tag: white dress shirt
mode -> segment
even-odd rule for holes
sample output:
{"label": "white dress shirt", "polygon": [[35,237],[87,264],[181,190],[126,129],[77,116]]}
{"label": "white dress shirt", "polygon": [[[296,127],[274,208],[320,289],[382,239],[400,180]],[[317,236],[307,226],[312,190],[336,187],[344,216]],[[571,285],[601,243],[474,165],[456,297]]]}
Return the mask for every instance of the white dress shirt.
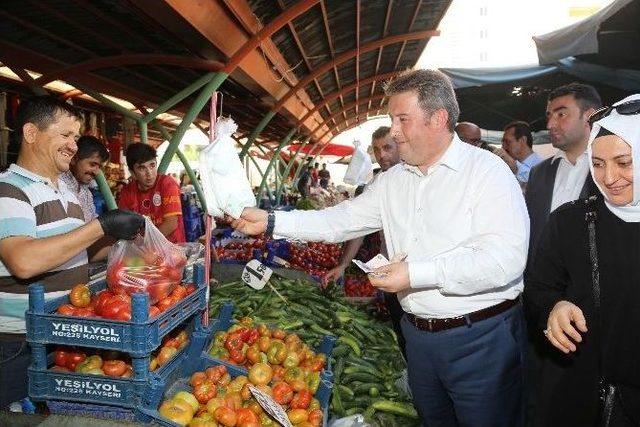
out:
{"label": "white dress shirt", "polygon": [[557,208],[565,203],[578,199],[588,174],[589,174],[589,159],[586,151],[577,157],[575,165],[568,160],[564,151],[559,150],[554,156],[552,162],[560,161],[559,162],[554,184],[551,207],[550,212],[552,212]]}
{"label": "white dress shirt", "polygon": [[410,288],[398,294],[403,310],[420,317],[447,318],[469,313],[518,297],[523,288],[522,275],[526,261],[529,231],[529,219],[520,187],[507,165],[498,157],[487,151],[464,143],[454,134],[452,142],[440,160],[423,174],[417,167],[400,164],[383,173],[358,197],[322,211],[308,211],[276,212],[275,234],[285,237],[340,242],[383,229],[389,256],[404,252],[409,266]]}

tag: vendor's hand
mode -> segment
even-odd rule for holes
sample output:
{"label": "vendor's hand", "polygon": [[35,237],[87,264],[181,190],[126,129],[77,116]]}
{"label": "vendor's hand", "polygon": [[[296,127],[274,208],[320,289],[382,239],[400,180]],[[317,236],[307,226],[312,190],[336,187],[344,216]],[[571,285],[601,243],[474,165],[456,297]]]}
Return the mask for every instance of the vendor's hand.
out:
{"label": "vendor's hand", "polygon": [[571,302],[565,301],[559,301],[553,308],[549,315],[545,335],[551,344],[566,354],[570,352],[575,352],[577,348],[574,342],[581,343],[582,337],[578,331],[583,333],[587,332],[586,320],[581,309]]}
{"label": "vendor's hand", "polygon": [[387,292],[395,293],[410,287],[409,269],[407,262],[396,262],[378,268],[368,275],[370,281],[373,286]]}
{"label": "vendor's hand", "polygon": [[340,265],[337,266],[327,271],[323,279],[323,285],[326,286],[331,282],[333,282],[337,280],[342,276],[343,276],[346,266]]}
{"label": "vendor's hand", "polygon": [[107,211],[102,214],[97,218],[102,228],[105,235],[118,239],[123,239],[130,240],[136,237],[143,227],[145,222],[144,217],[136,213],[125,210],[116,209]]}
{"label": "vendor's hand", "polygon": [[231,226],[236,230],[248,235],[257,235],[266,232],[268,211],[256,208],[248,207],[243,210],[240,218],[232,221]]}

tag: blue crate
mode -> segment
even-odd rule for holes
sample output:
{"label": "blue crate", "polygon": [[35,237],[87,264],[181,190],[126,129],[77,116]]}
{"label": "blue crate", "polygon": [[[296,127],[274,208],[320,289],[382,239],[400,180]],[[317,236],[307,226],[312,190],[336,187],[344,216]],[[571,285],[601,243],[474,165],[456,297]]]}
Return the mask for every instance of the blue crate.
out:
{"label": "blue crate", "polygon": [[[332,336],[324,336],[320,344],[316,350],[317,353],[325,354],[327,362],[326,368],[321,374],[321,378],[320,385],[314,397],[318,400],[323,408],[327,406],[329,402],[333,388],[333,374],[330,362],[330,357],[335,344],[336,338]],[[213,357],[207,354],[216,332],[226,330],[233,325],[234,321],[232,318],[233,304],[229,302],[222,305],[218,319],[211,326],[210,335],[204,348],[202,358],[206,360],[215,361],[219,364],[223,364],[229,368],[233,367],[241,372],[241,375],[248,375],[247,369]]]}
{"label": "blue crate", "polygon": [[134,373],[133,378],[115,378],[97,375],[87,375],[69,372],[60,372],[48,370],[49,366],[53,365],[53,353],[47,354],[45,344],[32,344],[32,363],[28,370],[29,384],[29,396],[34,400],[61,400],[113,405],[128,408],[139,406],[156,407],[160,400],[164,386],[174,373],[192,357],[199,357],[205,346],[211,329],[203,327],[201,323],[201,313],[196,313],[188,326],[190,333],[189,344],[168,362],[153,372],[149,371],[149,354],[142,357],[131,357]]}
{"label": "blue crate", "polygon": [[[27,341],[33,344],[58,344],[116,350],[136,356],[143,356],[158,348],[163,337],[190,316],[205,309],[207,305],[207,285],[204,280],[204,267],[197,264],[194,268],[194,277],[197,289],[168,310],[151,319],[148,318],[149,298],[147,294],[133,294],[132,299],[132,321],[128,322],[98,318],[84,318],[54,314],[59,306],[69,302],[68,295],[45,302],[43,285],[33,284],[29,286],[29,308],[26,313]],[[107,287],[105,279],[89,285],[93,294]]]}
{"label": "blue crate", "polygon": [[61,415],[79,416],[113,420],[131,421],[135,421],[135,412],[131,409],[127,409],[115,406],[101,405],[74,402],[60,401],[46,401],[50,414]]}

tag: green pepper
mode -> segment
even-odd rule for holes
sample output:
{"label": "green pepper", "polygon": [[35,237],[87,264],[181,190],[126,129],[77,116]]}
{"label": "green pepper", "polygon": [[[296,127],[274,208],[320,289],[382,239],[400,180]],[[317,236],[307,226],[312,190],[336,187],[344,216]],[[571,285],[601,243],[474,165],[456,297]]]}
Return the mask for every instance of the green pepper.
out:
{"label": "green pepper", "polygon": [[306,379],[306,383],[308,387],[312,394],[316,393],[320,384],[320,373],[316,371],[312,372],[309,372]]}
{"label": "green pepper", "polygon": [[229,355],[228,351],[223,347],[215,345],[210,349],[209,354],[213,357],[219,359],[223,359],[228,357]]}
{"label": "green pepper", "polygon": [[299,354],[294,351],[289,351],[283,363],[282,364],[285,368],[289,368],[293,367],[298,366],[300,362],[300,358]]}
{"label": "green pepper", "polygon": [[288,368],[285,372],[284,378],[285,382],[290,383],[297,380],[300,381],[305,381],[305,374],[303,370],[301,368],[297,367],[291,367],[293,368]]}
{"label": "green pepper", "polygon": [[282,364],[287,356],[287,352],[286,347],[284,343],[280,341],[276,341],[271,343],[268,349],[267,354],[267,358],[269,363],[276,365]]}

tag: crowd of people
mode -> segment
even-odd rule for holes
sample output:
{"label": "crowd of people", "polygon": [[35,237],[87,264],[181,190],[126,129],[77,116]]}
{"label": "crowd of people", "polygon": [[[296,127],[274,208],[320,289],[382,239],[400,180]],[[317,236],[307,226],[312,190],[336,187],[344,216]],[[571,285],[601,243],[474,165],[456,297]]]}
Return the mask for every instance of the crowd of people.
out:
{"label": "crowd of people", "polygon": [[339,266],[328,274],[340,276],[367,234],[380,233],[391,262],[370,274],[371,283],[399,301],[404,353],[407,359],[410,389],[424,426],[631,426],[640,423],[639,336],[633,332],[640,319],[636,306],[640,244],[640,189],[632,185],[640,144],[640,95],[630,96],[605,109],[594,87],[574,82],[551,91],[546,108],[547,126],[556,154],[544,161],[532,149],[532,133],[526,122],[507,123],[500,149],[482,142],[480,128],[472,123],[457,123],[460,112],[450,80],[439,71],[417,70],[402,74],[386,86],[391,122],[389,144],[400,156],[384,158],[374,134],[374,152],[383,169],[358,197],[321,211],[270,212],[250,207],[231,225],[249,235],[264,233],[281,237],[334,242],[348,241]]}
{"label": "crowd of people", "polygon": [[[381,169],[357,197],[320,211],[271,212],[249,207],[231,225],[248,235],[265,234],[310,241],[347,242],[338,266],[327,273],[327,280],[339,278],[367,239],[375,238],[391,262],[369,274],[371,284],[384,291],[401,351],[406,358],[413,399],[424,426],[623,426],[640,424],[640,374],[639,363],[640,337],[632,331],[640,319],[636,306],[640,244],[640,188],[633,185],[640,145],[640,95],[633,95],[605,108],[594,87],[574,82],[551,91],[546,108],[547,126],[556,154],[545,160],[534,152],[530,125],[518,120],[505,125],[501,148],[484,143],[478,125],[459,121],[460,111],[450,80],[437,70],[407,71],[386,85],[391,126],[378,128],[372,136],[373,153]],[[133,239],[148,217],[172,243],[185,242],[179,183],[170,176],[158,173],[155,149],[143,143],[130,144],[125,155],[133,179],[120,190],[117,209],[98,214],[87,187],[109,156],[98,139],[80,135],[81,117],[76,108],[50,97],[38,97],[20,105],[17,128],[21,142],[18,160],[0,178],[0,408],[26,395],[30,351],[25,339],[24,313],[28,303],[27,284],[36,281],[45,284],[48,299],[62,294],[75,284],[88,280],[88,262],[105,258],[115,239]],[[312,187],[328,188],[331,177],[325,165],[314,164],[303,171],[296,186],[305,198]]]}

